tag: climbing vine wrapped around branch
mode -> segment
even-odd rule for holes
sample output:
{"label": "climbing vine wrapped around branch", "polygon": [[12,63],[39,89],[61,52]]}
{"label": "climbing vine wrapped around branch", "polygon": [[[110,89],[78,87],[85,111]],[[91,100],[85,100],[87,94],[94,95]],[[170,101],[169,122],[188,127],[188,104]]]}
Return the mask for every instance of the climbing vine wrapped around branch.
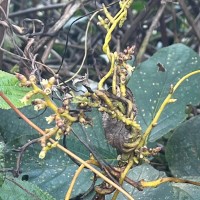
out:
{"label": "climbing vine wrapped around branch", "polygon": [[103,10],[106,16],[106,18],[104,19],[100,16],[98,16],[99,22],[98,24],[102,26],[106,29],[107,33],[105,37],[105,40],[103,46],[103,50],[104,52],[107,56],[111,63],[111,67],[109,72],[101,79],[98,85],[98,89],[102,89],[103,87],[104,82],[111,76],[114,70],[114,64],[116,59],[118,58],[117,53],[112,53],[111,54],[109,45],[112,35],[112,33],[117,26],[122,27],[123,24],[126,19],[127,15],[127,10],[130,6],[132,4],[133,0],[123,0],[119,2],[120,8],[120,9],[117,14],[113,17],[111,15],[108,11],[104,4],[103,6]]}

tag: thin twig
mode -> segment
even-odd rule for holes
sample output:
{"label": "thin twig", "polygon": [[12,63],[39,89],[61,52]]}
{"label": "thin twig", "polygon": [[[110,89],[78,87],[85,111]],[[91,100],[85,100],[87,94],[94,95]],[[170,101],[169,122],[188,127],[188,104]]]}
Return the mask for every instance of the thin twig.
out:
{"label": "thin twig", "polygon": [[35,143],[39,142],[39,138],[35,138],[37,139],[34,139],[30,141],[20,148],[16,150],[19,151],[19,156],[17,157],[16,168],[13,173],[14,175],[14,177],[18,177],[20,173],[20,169],[22,158],[23,155],[27,148],[34,143]]}
{"label": "thin twig", "polygon": [[145,181],[143,180],[139,181],[140,186],[143,188],[152,187],[156,187],[160,185],[161,184],[169,182],[178,183],[185,183],[194,185],[199,186],[200,186],[200,182],[197,182],[184,179],[173,177],[162,177],[164,178],[160,178],[154,181]]}
{"label": "thin twig", "polygon": [[22,15],[26,15],[27,17],[27,14],[41,11],[56,9],[62,8],[67,5],[65,4],[67,3],[57,3],[59,4],[54,4],[46,6],[41,7],[31,8],[27,9],[14,12],[13,12],[9,14],[9,18],[18,17]]}
{"label": "thin twig", "polygon": [[[29,58],[23,57],[19,55],[12,53],[9,51],[8,51],[5,49],[1,47],[0,46],[0,51],[2,51],[12,56],[16,59],[16,57],[20,59],[27,60],[27,61],[31,61]],[[42,66],[52,74],[55,75],[54,69],[53,71],[51,68],[44,64],[40,62],[36,61],[35,62],[35,63]]]}
{"label": "thin twig", "polygon": [[192,27],[195,34],[199,42],[200,42],[200,31],[196,25],[194,20],[193,17],[188,10],[187,6],[184,0],[178,0],[181,7],[183,11],[184,12],[187,19],[189,23]]}
{"label": "thin twig", "polygon": [[[76,1],[75,3],[71,4],[68,5],[65,9],[62,15],[58,21],[57,21],[53,27],[51,27],[47,33],[47,34],[54,35],[60,30],[69,19],[80,6],[81,4],[81,2]],[[41,37],[41,39],[37,41],[34,45],[35,45],[34,48],[34,52],[36,52],[45,45],[47,41],[48,41],[50,37],[48,37],[44,36],[46,37]]]}
{"label": "thin twig", "polygon": [[143,56],[147,48],[148,43],[150,39],[151,35],[159,20],[161,16],[165,9],[166,5],[167,4],[162,4],[156,14],[148,31],[147,32],[145,37],[138,52],[136,59],[136,62],[137,64],[141,62]]}
{"label": "thin twig", "polygon": [[44,64],[46,60],[47,60],[50,53],[55,42],[56,38],[52,38],[54,39],[50,40],[46,46],[46,47],[41,59],[41,60]]}

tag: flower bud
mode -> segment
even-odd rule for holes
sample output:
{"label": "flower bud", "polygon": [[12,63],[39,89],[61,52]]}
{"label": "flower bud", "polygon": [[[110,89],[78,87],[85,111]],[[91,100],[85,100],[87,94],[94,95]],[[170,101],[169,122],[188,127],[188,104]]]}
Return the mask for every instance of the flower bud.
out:
{"label": "flower bud", "polygon": [[17,73],[16,74],[17,79],[20,81],[20,86],[27,86],[27,79],[24,75]]}
{"label": "flower bud", "polygon": [[52,121],[56,120],[55,119],[55,114],[53,115],[48,116],[50,117],[45,117],[46,120],[49,125]]}
{"label": "flower bud", "polygon": [[51,77],[48,81],[48,82],[51,86],[54,85],[55,81],[56,81],[55,77]]}
{"label": "flower bud", "polygon": [[45,88],[44,91],[46,95],[47,95],[51,94],[52,90],[49,88]]}
{"label": "flower bud", "polygon": [[29,78],[30,82],[35,83],[36,83],[36,76],[32,74],[29,76]]}

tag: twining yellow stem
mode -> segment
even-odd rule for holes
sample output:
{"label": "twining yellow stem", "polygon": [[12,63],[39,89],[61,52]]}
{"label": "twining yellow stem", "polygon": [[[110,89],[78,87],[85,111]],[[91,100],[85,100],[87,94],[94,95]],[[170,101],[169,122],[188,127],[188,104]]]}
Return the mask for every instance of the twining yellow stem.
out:
{"label": "twining yellow stem", "polygon": [[109,12],[104,4],[103,5],[103,10],[106,16],[110,23],[114,23],[114,19]]}
{"label": "twining yellow stem", "polygon": [[78,120],[78,118],[76,117],[71,116],[69,113],[65,112],[59,115],[61,115],[61,116],[67,119],[71,122],[74,122]]}
{"label": "twining yellow stem", "polygon": [[99,81],[98,85],[98,89],[101,90],[102,90],[105,82],[109,77],[113,74],[115,65],[115,57],[113,53],[110,53],[111,62],[111,66],[110,69],[106,75]]}
{"label": "twining yellow stem", "polygon": [[[77,170],[72,180],[69,188],[66,194],[65,199],[65,200],[69,200],[74,186],[77,179],[79,175],[84,168],[85,167],[83,164],[81,165],[80,166]],[[89,160],[87,161],[86,162],[86,163],[91,164],[98,165],[98,163],[94,160]]]}
{"label": "twining yellow stem", "polygon": [[[122,185],[125,178],[127,174],[132,167],[134,163],[134,161],[132,157],[132,155],[129,160],[128,164],[125,169],[121,174],[119,181],[119,184]],[[116,190],[112,198],[112,200],[116,200],[119,193],[119,192],[120,191]]]}
{"label": "twining yellow stem", "polygon": [[[127,125],[132,125],[130,126],[137,128],[135,129],[141,130],[141,128],[139,124],[137,124],[137,122],[129,118],[128,118],[125,116],[117,109],[116,108],[113,104],[111,100],[106,96],[106,94],[99,90],[96,90],[95,92],[97,96],[101,97],[100,98],[104,100],[104,101],[111,111],[112,111],[116,114],[116,118],[121,121],[125,123]],[[100,110],[102,111],[105,109],[101,110],[103,109]]]}
{"label": "twining yellow stem", "polygon": [[[116,27],[120,22],[127,14],[127,9],[130,5],[132,2],[132,0],[128,0],[124,2],[121,2],[121,7],[120,11],[116,14],[114,18],[113,18],[107,10],[105,6],[103,6],[103,9],[106,16],[110,21],[111,25],[109,28],[105,37],[105,40],[103,46],[103,50],[106,54],[108,58],[111,62],[111,66],[109,71],[100,81],[98,85],[98,89],[100,90],[103,89],[103,86],[106,80],[113,74],[115,65],[115,58],[114,54],[110,52],[109,42],[110,42],[112,35],[112,33]],[[116,93],[115,88],[114,89],[113,87],[114,93]],[[113,86],[114,87],[115,87],[115,81]]]}
{"label": "twining yellow stem", "polygon": [[110,55],[110,50],[109,43],[111,39],[112,35],[112,33],[116,27],[117,25],[124,16],[126,15],[127,11],[127,6],[128,8],[127,4],[131,5],[129,4],[132,3],[132,0],[126,0],[128,1],[124,2],[120,10],[116,15],[114,18],[114,21],[113,19],[112,24],[108,31],[106,35],[105,40],[103,47],[104,54],[105,53],[106,53],[110,61],[111,58]]}
{"label": "twining yellow stem", "polygon": [[169,182],[180,183],[186,183],[198,186],[200,186],[200,183],[198,182],[188,180],[184,179],[177,178],[173,177],[163,177],[165,178],[160,178],[154,181],[146,181],[142,180],[139,182],[139,186],[140,184],[141,188],[152,187],[156,187],[160,185],[161,184]]}
{"label": "twining yellow stem", "polygon": [[124,74],[121,74],[120,77],[120,88],[121,96],[124,97],[126,96],[126,85],[125,80],[126,78]]}
{"label": "twining yellow stem", "polygon": [[104,101],[109,108],[110,110],[114,110],[115,108],[112,102],[106,95],[106,94],[99,90],[96,90],[95,93],[97,96],[104,100]]}
{"label": "twining yellow stem", "polygon": [[115,110],[116,115],[117,114],[116,118],[117,116],[117,119],[123,122],[127,125],[129,125],[136,128],[137,130],[141,130],[141,127],[140,126],[136,121],[129,118],[126,118],[119,110]]}
{"label": "twining yellow stem", "polygon": [[119,14],[120,16],[122,12],[130,6],[133,2],[133,0],[128,0],[124,3],[121,3],[122,7],[121,5],[121,10],[118,12],[114,18],[115,19],[119,17]]}
{"label": "twining yellow stem", "polygon": [[170,92],[160,107],[154,118],[146,130],[139,145],[138,144],[138,148],[142,147],[142,146],[146,145],[147,141],[148,138],[151,132],[151,131],[153,128],[157,123],[160,117],[160,116],[167,104],[173,102],[172,97],[172,96],[176,90],[182,83],[184,81],[188,78],[192,76],[193,75],[200,73],[200,70],[196,70],[196,71],[191,72],[186,75],[179,80],[173,88],[173,85]]}
{"label": "twining yellow stem", "polygon": [[117,95],[117,66],[114,67],[112,82],[112,93],[115,95]]}

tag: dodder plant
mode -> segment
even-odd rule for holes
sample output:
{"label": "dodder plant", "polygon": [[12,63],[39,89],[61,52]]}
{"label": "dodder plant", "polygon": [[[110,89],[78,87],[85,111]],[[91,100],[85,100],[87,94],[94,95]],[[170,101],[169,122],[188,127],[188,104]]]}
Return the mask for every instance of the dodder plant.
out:
{"label": "dodder plant", "polygon": [[[188,183],[194,185],[200,186],[199,182],[172,177],[164,177],[147,165],[142,164],[149,162],[149,158],[156,155],[161,149],[160,147],[148,148],[149,137],[152,132],[153,141],[166,133],[184,119],[185,115],[174,119],[173,116],[177,112],[174,106],[173,115],[164,113],[165,122],[170,119],[170,123],[163,125],[159,120],[166,106],[168,105],[168,109],[182,99],[175,96],[177,89],[180,94],[189,91],[194,94],[190,87],[185,90],[179,90],[179,86],[185,81],[193,75],[200,73],[200,70],[194,70],[194,65],[197,66],[198,60],[197,56],[193,52],[190,56],[193,61],[191,69],[174,68],[170,69],[170,65],[175,66],[175,58],[177,51],[191,52],[191,50],[181,45],[160,51],[164,56],[158,55],[143,64],[136,70],[128,64],[134,53],[134,46],[128,47],[122,52],[113,52],[109,46],[112,35],[117,26],[121,27],[126,19],[127,15],[127,10],[133,2],[130,0],[124,0],[119,2],[120,9],[114,18],[104,5],[103,10],[105,17],[99,16],[99,25],[105,27],[106,33],[103,49],[110,62],[110,68],[106,75],[99,81],[97,90],[92,90],[85,79],[81,82],[87,90],[84,94],[78,95],[66,89],[66,84],[61,82],[58,75],[53,76],[47,80],[43,79],[39,85],[35,69],[28,78],[21,74],[16,74],[22,88],[31,88],[20,101],[26,105],[31,99],[35,111],[50,109],[53,113],[46,117],[47,124],[55,124],[50,127],[43,130],[37,126],[17,109],[15,106],[20,107],[19,103],[14,100],[11,102],[6,96],[7,89],[3,87],[7,80],[13,81],[12,85],[16,85],[14,78],[10,75],[1,72],[2,76],[7,76],[6,80],[2,80],[2,90],[0,94],[7,104],[18,113],[21,118],[39,132],[42,136],[32,140],[19,149],[20,153],[17,162],[17,170],[11,170],[15,176],[19,176],[20,163],[22,159],[22,155],[31,144],[38,142],[41,144],[41,149],[39,154],[39,158],[45,161],[45,157],[57,148],[69,155],[79,166],[68,189],[65,199],[69,199],[71,195],[75,182],[79,180],[79,175],[84,168],[91,170],[94,174],[91,191],[86,192],[83,184],[78,186],[83,188],[81,192],[85,193],[83,199],[120,199],[124,198],[131,199],[138,198],[157,199],[166,195],[172,199],[172,195],[177,195],[172,186],[168,184],[163,190],[167,193],[158,195],[155,189],[152,196],[145,192],[147,187],[157,187],[163,183],[169,182],[180,183]],[[101,125],[99,134],[103,134],[102,127],[104,128],[105,138],[110,145],[117,150],[117,164],[109,163],[99,156],[97,150],[94,150],[87,142],[82,139],[81,134],[87,134],[91,125],[95,127],[96,123]],[[69,151],[66,146],[62,146],[59,142],[62,139],[68,140],[72,132],[86,147],[91,153],[89,158],[86,162],[78,156]],[[60,91],[63,93],[59,97],[61,102],[55,101],[52,97],[52,93]],[[94,120],[94,113],[92,118],[88,116],[88,112],[92,109],[96,116],[100,121]],[[110,89],[105,89],[105,84],[108,79],[112,79]],[[177,70],[183,76],[173,80]],[[29,191],[34,199],[34,192],[37,191],[37,197],[39,188]],[[142,175],[148,173],[147,180],[139,177],[138,174]],[[198,100],[191,102],[186,99],[182,103],[197,103]],[[143,119],[148,119],[154,118],[145,125]],[[157,62],[166,64],[167,65],[157,67]],[[76,124],[80,124],[78,135]],[[165,85],[160,92],[162,81]],[[184,61],[178,60],[180,66]],[[120,191],[124,196],[118,197]],[[147,98],[141,95],[150,94]],[[139,190],[131,194],[133,189]],[[89,196],[92,190],[93,197]],[[127,82],[132,74],[130,82]],[[29,190],[25,186],[24,191]],[[166,51],[170,52],[166,56]],[[43,196],[42,198],[52,198]],[[48,164],[54,165],[54,162]],[[160,124],[163,126],[159,129]],[[194,82],[198,80],[194,78]],[[95,134],[93,129],[92,134]]]}

